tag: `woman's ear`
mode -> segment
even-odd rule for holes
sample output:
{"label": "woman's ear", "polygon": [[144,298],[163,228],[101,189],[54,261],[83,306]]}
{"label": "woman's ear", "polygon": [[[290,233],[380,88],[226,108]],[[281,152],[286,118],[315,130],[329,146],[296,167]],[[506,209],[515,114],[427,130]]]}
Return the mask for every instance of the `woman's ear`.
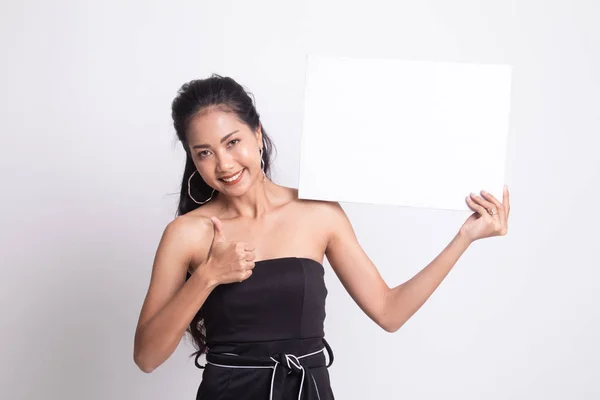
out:
{"label": "woman's ear", "polygon": [[262,141],[262,126],[260,123],[259,125],[256,132],[257,137],[257,141],[259,145],[259,147],[261,147]]}

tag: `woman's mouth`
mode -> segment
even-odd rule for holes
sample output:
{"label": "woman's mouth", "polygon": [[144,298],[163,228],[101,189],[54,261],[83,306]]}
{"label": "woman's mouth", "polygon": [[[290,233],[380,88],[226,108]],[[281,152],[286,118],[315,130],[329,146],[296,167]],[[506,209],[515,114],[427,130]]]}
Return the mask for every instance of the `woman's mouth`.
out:
{"label": "woman's mouth", "polygon": [[243,174],[245,170],[245,168],[244,168],[235,175],[231,177],[226,179],[222,178],[219,178],[219,180],[228,186],[234,185],[240,181],[243,176]]}

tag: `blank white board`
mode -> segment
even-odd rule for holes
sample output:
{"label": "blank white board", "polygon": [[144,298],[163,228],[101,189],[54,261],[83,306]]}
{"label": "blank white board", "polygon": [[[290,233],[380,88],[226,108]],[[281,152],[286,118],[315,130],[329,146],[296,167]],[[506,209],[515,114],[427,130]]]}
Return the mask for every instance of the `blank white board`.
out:
{"label": "blank white board", "polygon": [[469,210],[464,198],[471,192],[488,191],[501,201],[505,175],[506,144],[509,122],[511,66],[499,65],[397,60],[393,59],[362,59],[308,55],[307,60],[300,161],[299,198],[308,199],[458,210]]}

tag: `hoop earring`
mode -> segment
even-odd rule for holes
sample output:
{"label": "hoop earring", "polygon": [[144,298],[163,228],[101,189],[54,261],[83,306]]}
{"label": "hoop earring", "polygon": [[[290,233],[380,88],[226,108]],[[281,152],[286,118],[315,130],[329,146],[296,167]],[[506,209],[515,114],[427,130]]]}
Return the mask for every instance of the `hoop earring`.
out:
{"label": "hoop earring", "polygon": [[200,204],[200,205],[204,204],[210,200],[211,200],[214,194],[215,190],[214,188],[213,190],[210,197],[206,200],[202,202],[197,202],[199,201],[195,200],[191,194],[191,180],[193,176],[197,171],[196,169],[190,176],[188,180],[188,195],[196,204]]}

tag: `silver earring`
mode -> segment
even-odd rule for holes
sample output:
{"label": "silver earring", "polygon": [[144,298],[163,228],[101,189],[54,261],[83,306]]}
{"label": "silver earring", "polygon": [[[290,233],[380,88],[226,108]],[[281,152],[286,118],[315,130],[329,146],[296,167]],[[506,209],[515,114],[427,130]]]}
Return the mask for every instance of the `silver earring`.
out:
{"label": "silver earring", "polygon": [[213,195],[214,195],[215,189],[213,189],[213,190],[210,197],[206,200],[203,202],[199,202],[193,198],[193,197],[191,194],[191,180],[193,176],[197,171],[196,169],[190,176],[188,180],[188,196],[196,203],[201,205],[206,203],[207,202],[212,199]]}
{"label": "silver earring", "polygon": [[264,161],[262,156],[263,154],[263,150],[264,149],[260,148],[260,156],[261,164],[261,168],[263,172],[263,175],[267,176],[266,175],[264,169]]}

